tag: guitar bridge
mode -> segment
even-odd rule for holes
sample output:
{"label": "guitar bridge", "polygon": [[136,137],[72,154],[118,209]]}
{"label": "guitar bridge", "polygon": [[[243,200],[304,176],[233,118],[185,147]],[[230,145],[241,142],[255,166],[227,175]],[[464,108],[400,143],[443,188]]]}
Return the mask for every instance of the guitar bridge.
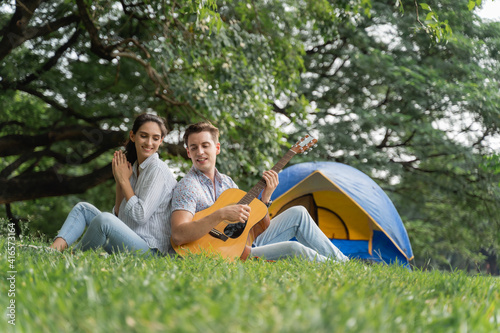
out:
{"label": "guitar bridge", "polygon": [[219,231],[215,229],[211,229],[209,233],[212,237],[220,239],[223,241],[225,241],[229,238],[226,235]]}

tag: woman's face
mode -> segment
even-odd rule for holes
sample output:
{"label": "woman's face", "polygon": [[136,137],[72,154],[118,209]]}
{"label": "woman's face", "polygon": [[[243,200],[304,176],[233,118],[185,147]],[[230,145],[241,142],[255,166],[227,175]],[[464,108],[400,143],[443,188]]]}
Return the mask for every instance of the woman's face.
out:
{"label": "woman's face", "polygon": [[141,163],[150,156],[154,154],[158,149],[163,140],[163,139],[160,127],[157,123],[152,121],[144,123],[142,126],[141,125],[135,134],[130,130],[130,140],[135,143],[137,154],[138,163]]}

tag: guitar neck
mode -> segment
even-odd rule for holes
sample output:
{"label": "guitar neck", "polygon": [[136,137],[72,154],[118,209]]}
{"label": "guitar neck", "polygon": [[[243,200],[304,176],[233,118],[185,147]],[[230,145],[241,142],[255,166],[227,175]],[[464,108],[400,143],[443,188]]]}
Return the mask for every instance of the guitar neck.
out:
{"label": "guitar neck", "polygon": [[[265,179],[261,178],[259,182],[249,191],[247,193],[237,204],[243,204],[247,205],[251,203],[260,193],[266,185]],[[291,159],[296,153],[290,149],[272,168],[273,171],[278,172],[282,170],[283,168]]]}

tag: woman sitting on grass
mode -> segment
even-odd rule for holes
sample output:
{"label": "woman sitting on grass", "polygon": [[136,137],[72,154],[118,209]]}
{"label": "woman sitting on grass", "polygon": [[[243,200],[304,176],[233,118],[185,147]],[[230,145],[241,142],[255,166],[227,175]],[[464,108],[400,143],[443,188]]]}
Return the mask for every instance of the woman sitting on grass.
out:
{"label": "woman sitting on grass", "polygon": [[137,117],[129,134],[130,138],[126,145],[126,152],[116,151],[112,160],[112,169],[116,184],[116,200],[113,214],[99,211],[95,206],[85,202],[79,203],[73,207],[53,243],[50,247],[62,251],[79,239],[87,226],[87,230],[75,248],[83,251],[103,247],[106,252],[120,251],[124,250],[167,254],[170,244],[170,203],[176,180],[165,162],[161,161],[157,152],[167,132],[164,122],[161,118],[150,114],[142,114]]}

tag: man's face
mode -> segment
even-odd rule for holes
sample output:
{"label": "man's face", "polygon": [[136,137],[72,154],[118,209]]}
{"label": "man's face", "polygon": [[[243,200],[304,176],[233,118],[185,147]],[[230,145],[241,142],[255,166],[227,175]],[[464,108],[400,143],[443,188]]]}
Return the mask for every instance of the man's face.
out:
{"label": "man's face", "polygon": [[203,132],[190,134],[188,138],[188,143],[187,152],[188,156],[192,161],[194,166],[201,171],[206,174],[210,176],[215,169],[216,159],[216,155],[220,154],[220,143],[215,143],[210,133],[206,131],[201,131]]}

